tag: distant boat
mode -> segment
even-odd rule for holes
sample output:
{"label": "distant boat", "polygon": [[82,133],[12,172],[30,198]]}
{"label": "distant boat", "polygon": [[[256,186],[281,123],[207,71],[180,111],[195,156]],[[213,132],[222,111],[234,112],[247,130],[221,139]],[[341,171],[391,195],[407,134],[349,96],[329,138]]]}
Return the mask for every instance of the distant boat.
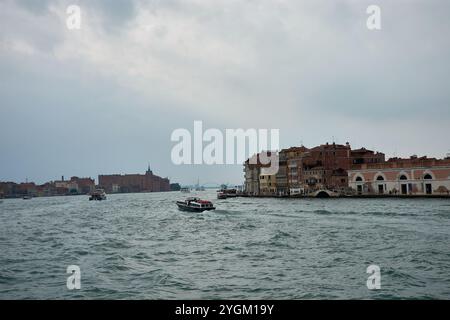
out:
{"label": "distant boat", "polygon": [[24,195],[22,199],[24,200],[28,200],[32,199],[32,196],[30,195],[25,195],[25,197]]}
{"label": "distant boat", "polygon": [[218,191],[218,196],[219,198],[219,194],[223,194],[225,197],[222,199],[227,198],[237,197],[237,190],[235,189],[222,189]]}
{"label": "distant boat", "polygon": [[192,197],[188,198],[184,201],[177,201],[176,203],[179,209],[180,210],[184,211],[197,212],[201,212],[206,211],[215,210],[215,208],[212,203],[212,202],[206,200],[202,200],[198,198]]}
{"label": "distant boat", "polygon": [[91,194],[89,198],[89,201],[95,200],[102,201],[102,200],[106,200],[106,194],[104,190],[102,189],[98,189],[91,193]]}
{"label": "distant boat", "polygon": [[190,188],[186,187],[182,187],[180,190],[181,192],[186,193],[190,193]]}
{"label": "distant boat", "polygon": [[227,194],[221,191],[218,191],[217,196],[218,199],[227,199]]}

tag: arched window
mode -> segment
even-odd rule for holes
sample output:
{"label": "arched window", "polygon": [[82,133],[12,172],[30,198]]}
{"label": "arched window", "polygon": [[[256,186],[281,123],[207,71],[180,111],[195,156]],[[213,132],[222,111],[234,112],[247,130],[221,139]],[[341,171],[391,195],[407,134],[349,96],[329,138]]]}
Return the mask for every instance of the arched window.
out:
{"label": "arched window", "polygon": [[433,179],[431,175],[430,174],[426,174],[423,179],[426,180],[432,180]]}
{"label": "arched window", "polygon": [[384,180],[383,176],[379,175],[376,179],[378,181],[384,181]]}
{"label": "arched window", "polygon": [[399,179],[400,180],[407,180],[407,177],[405,175],[401,175]]}
{"label": "arched window", "polygon": [[362,180],[363,182],[362,177],[359,176],[356,178],[356,182],[362,182]]}

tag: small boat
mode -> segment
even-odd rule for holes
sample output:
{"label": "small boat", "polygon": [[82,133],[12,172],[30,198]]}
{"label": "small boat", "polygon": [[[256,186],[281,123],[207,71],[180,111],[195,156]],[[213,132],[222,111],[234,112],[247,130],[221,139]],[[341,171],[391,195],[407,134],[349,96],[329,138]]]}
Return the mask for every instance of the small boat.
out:
{"label": "small boat", "polygon": [[235,189],[226,189],[225,192],[228,198],[229,197],[237,197],[237,190]]}
{"label": "small boat", "polygon": [[90,194],[89,201],[96,200],[100,201],[105,200],[106,200],[106,194],[104,190],[102,189],[98,189],[96,190]]}
{"label": "small boat", "polygon": [[188,198],[184,201],[177,201],[176,203],[179,209],[183,211],[200,212],[212,210],[215,210],[215,208],[212,203],[212,202],[206,200],[202,200],[198,198],[192,197]]}
{"label": "small boat", "polygon": [[190,193],[190,188],[186,187],[184,187],[179,190],[183,193]]}
{"label": "small boat", "polygon": [[[237,197],[237,190],[235,189],[222,189],[218,191],[218,197],[219,199],[223,199]],[[222,198],[219,198],[219,194],[221,194],[223,195]]]}
{"label": "small boat", "polygon": [[25,197],[24,195],[22,199],[24,200],[28,200],[32,199],[32,196],[28,195],[25,195]]}
{"label": "small boat", "polygon": [[219,191],[217,194],[217,199],[227,199],[227,197],[228,197],[226,193]]}

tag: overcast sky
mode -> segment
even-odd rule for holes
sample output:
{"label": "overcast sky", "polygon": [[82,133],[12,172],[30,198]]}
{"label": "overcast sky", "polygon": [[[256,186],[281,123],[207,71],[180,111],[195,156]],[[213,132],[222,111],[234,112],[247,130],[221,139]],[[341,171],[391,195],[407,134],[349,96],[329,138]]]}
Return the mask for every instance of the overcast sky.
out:
{"label": "overcast sky", "polygon": [[[450,2],[446,0],[377,1],[223,0],[98,1],[34,0],[0,0],[0,180],[44,182],[74,175],[95,177],[99,174],[144,172],[149,162],[155,173],[181,183],[208,182],[243,183],[242,166],[174,166],[169,155],[174,144],[170,139],[171,132],[179,127],[193,130],[193,120],[202,120],[205,128],[279,128],[281,148],[303,144],[310,147],[333,140],[339,143],[349,141],[353,148],[365,147],[385,152],[389,156],[425,155],[443,157],[450,151],[450,92],[449,88],[450,62]],[[69,4],[78,4],[82,11],[81,31],[66,28],[66,9]],[[371,3],[381,6],[382,30],[368,31],[366,9]]]}

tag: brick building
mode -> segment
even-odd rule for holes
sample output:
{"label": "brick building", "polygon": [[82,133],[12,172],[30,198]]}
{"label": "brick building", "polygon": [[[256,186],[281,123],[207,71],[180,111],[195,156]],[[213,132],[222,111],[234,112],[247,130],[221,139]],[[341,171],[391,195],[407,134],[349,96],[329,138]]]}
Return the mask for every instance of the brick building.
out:
{"label": "brick building", "polygon": [[[374,163],[384,162],[385,156],[383,153],[375,152],[364,148],[352,150],[348,142],[344,145],[327,143],[311,148],[307,148],[303,146],[284,149],[279,152],[279,169],[274,182],[276,188],[268,188],[264,185],[264,194],[271,193],[273,194],[284,195],[306,194],[321,189],[335,190],[338,191],[348,188],[348,171],[353,164]],[[261,171],[261,165],[251,165],[248,161],[244,164],[245,180],[245,190],[247,194],[257,195],[261,193],[261,181],[268,178],[260,179]]]}
{"label": "brick building", "polygon": [[287,183],[290,194],[302,194],[321,189],[338,190],[348,187],[348,176],[347,172],[353,163],[376,163],[383,162],[385,157],[383,153],[376,152],[363,148],[352,151],[349,142],[344,145],[327,143],[322,145],[311,148],[307,148],[303,146],[281,150],[279,154],[286,154],[287,172]]}
{"label": "brick building", "polygon": [[99,175],[99,186],[104,189],[108,193],[122,193],[145,192],[161,192],[170,191],[170,183],[169,179],[160,177],[153,174],[149,167],[145,174],[129,174],[121,175],[117,174],[111,175]]}
{"label": "brick building", "polygon": [[49,190],[57,195],[80,194],[89,194],[95,190],[95,180],[91,178],[87,178],[71,177],[70,180],[65,180],[64,176],[59,180],[55,181],[44,187],[45,194]]}
{"label": "brick building", "polygon": [[37,193],[37,187],[35,183],[22,183],[18,184],[13,182],[0,182],[0,193],[2,197],[10,198],[15,197],[21,197],[27,195],[31,196],[35,196]]}

